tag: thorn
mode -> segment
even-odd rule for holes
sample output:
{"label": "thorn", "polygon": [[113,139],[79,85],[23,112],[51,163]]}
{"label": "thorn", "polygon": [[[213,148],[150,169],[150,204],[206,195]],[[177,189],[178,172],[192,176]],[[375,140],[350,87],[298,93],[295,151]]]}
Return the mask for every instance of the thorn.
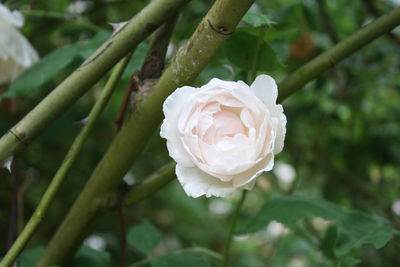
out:
{"label": "thorn", "polygon": [[109,23],[109,25],[111,25],[113,29],[113,35],[117,33],[123,28],[125,27],[125,25],[129,22],[127,21],[123,22],[117,23]]}
{"label": "thorn", "polygon": [[7,158],[3,164],[3,166],[2,167],[6,169],[11,173],[11,167],[13,160],[13,156],[11,156]]}
{"label": "thorn", "polygon": [[73,124],[78,126],[80,127],[84,127],[86,124],[88,120],[88,117],[85,117],[84,119],[74,122]]}

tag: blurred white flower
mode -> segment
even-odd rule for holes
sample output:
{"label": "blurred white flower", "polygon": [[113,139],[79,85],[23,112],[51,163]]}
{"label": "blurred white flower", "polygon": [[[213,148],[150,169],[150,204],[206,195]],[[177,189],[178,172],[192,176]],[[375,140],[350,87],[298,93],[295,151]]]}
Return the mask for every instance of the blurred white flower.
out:
{"label": "blurred white flower", "polygon": [[393,213],[397,215],[398,216],[400,216],[400,200],[397,200],[393,202],[392,205],[392,209]]}
{"label": "blurred white flower", "polygon": [[231,203],[228,202],[222,199],[214,199],[210,201],[208,207],[210,212],[217,215],[224,215],[228,214],[231,210],[232,206]]}
{"label": "blurred white flower", "polygon": [[70,4],[67,9],[69,13],[76,14],[81,14],[85,12],[92,6],[93,6],[93,2],[91,1],[85,1],[79,0]]}
{"label": "blurred white flower", "polygon": [[296,175],[296,172],[292,165],[279,161],[277,161],[274,166],[273,171],[276,176],[278,179],[278,183],[282,188],[286,190],[292,184],[295,179]]}
{"label": "blurred white flower", "polygon": [[38,55],[27,39],[17,29],[22,27],[24,23],[24,19],[21,13],[15,10],[11,11],[4,5],[0,4],[0,77],[0,84],[9,83],[16,79],[22,72],[33,64],[38,60]]}
{"label": "blurred white flower", "polygon": [[289,229],[284,225],[283,224],[276,221],[272,221],[268,224],[267,229],[267,235],[275,239],[279,237],[288,233],[289,231]]}
{"label": "blurred white flower", "polygon": [[106,244],[105,240],[101,236],[95,235],[91,235],[84,240],[84,244],[95,250],[101,250],[99,251],[105,250]]}

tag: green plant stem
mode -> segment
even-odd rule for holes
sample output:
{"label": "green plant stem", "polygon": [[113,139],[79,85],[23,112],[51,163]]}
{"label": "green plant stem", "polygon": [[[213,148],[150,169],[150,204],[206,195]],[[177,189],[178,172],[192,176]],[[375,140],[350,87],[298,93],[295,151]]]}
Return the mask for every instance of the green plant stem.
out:
{"label": "green plant stem", "polygon": [[123,72],[130,58],[130,54],[122,60],[115,68],[106,84],[100,97],[92,109],[88,117],[87,123],[75,139],[70,149],[64,159],[60,167],[54,176],[35,211],[26,225],[10,249],[0,263],[0,267],[7,267],[11,265],[29,240],[45,216],[49,206],[54,198],[59,188],[74,162],[77,158],[95,123],[104,109],[122,75]]}
{"label": "green plant stem", "polygon": [[71,258],[85,236],[95,216],[98,216],[103,206],[115,201],[115,195],[123,177],[144,148],[148,140],[163,118],[162,111],[162,105],[165,99],[177,88],[192,82],[211,59],[220,47],[225,39],[233,32],[243,15],[253,3],[253,0],[220,0],[215,2],[190,39],[177,53],[171,64],[164,72],[155,86],[152,93],[144,100],[137,103],[135,111],[121,130],[96,168],[68,214],[50,242],[37,266],[46,266],[62,263]]}
{"label": "green plant stem", "polygon": [[228,234],[227,243],[226,241],[225,247],[222,264],[222,267],[229,267],[230,250],[233,237],[237,220],[239,216],[240,210],[246,198],[247,192],[247,190],[243,190],[242,193],[241,197],[235,209],[231,222]]}
{"label": "green plant stem", "polygon": [[278,98],[278,102],[281,102],[290,95],[299,90],[306,84],[321,73],[334,66],[339,62],[382,35],[389,32],[400,24],[400,7],[394,9],[386,15],[384,15],[355,32],[347,38],[298,69],[279,84],[280,91]]}
{"label": "green plant stem", "polygon": [[191,0],[154,0],[139,13],[134,16],[121,30],[116,33],[95,52],[75,71],[58,86],[30,112],[19,122],[6,133],[0,140],[0,163],[13,154],[26,147],[66,110],[82,95],[107,73],[107,71],[131,51],[148,36],[159,26],[169,18],[174,15],[179,8]]}
{"label": "green plant stem", "polygon": [[248,76],[248,83],[251,84],[254,80],[257,74],[257,72],[259,65],[259,60],[261,49],[262,42],[264,37],[267,26],[265,25],[264,25],[260,27],[259,31],[259,35],[257,41],[256,47],[252,61],[252,68]]}
{"label": "green plant stem", "polygon": [[[216,259],[219,261],[223,260],[222,259],[221,255],[209,249],[202,247],[194,247],[190,248],[187,248],[179,250],[172,252],[173,253],[197,253],[206,255]],[[147,258],[145,259],[140,261],[133,264],[129,265],[129,267],[137,267],[146,266],[155,258]]]}
{"label": "green plant stem", "polygon": [[175,179],[175,170],[176,162],[170,162],[162,167],[162,168],[158,170],[148,178],[144,180],[144,182],[139,185],[135,186],[124,195],[123,202],[124,205],[131,205],[135,204],[140,201],[147,198],[148,196],[153,194],[173,180]]}

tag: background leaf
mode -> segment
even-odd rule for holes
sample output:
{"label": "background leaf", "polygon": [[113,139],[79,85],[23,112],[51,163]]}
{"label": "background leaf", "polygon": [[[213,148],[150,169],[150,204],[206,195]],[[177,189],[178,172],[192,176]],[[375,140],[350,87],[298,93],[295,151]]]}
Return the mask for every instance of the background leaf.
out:
{"label": "background leaf", "polygon": [[109,252],[98,250],[96,250],[88,246],[84,245],[78,250],[78,251],[71,263],[71,266],[78,267],[92,266],[101,267],[105,267],[110,266],[111,260],[111,256]]}
{"label": "background leaf", "polygon": [[35,266],[41,255],[44,251],[44,247],[43,247],[39,246],[41,247],[36,247],[23,251],[23,253],[18,257],[17,262],[17,266],[22,267],[28,267]]}
{"label": "background leaf", "polygon": [[17,97],[22,96],[33,93],[41,89],[44,84],[52,79],[62,70],[72,63],[78,55],[79,51],[79,46],[76,44],[71,44],[55,50],[49,54],[44,57],[38,62],[22,74],[11,86],[8,90],[3,96],[6,97]]}
{"label": "background leaf", "polygon": [[172,254],[168,254],[158,257],[154,258],[151,262],[151,266],[154,267],[187,267],[191,266],[196,267],[211,267],[211,266],[202,256],[194,254],[188,253],[170,253]]}
{"label": "background leaf", "polygon": [[[257,33],[247,31],[243,30],[238,30],[225,42],[224,49],[227,57],[231,63],[237,67],[248,70],[252,69],[252,65],[254,54],[256,47],[258,38]],[[261,44],[258,71],[270,71],[275,70],[279,64],[276,55],[274,51],[268,43],[264,39]]]}
{"label": "background leaf", "polygon": [[150,252],[158,245],[162,238],[162,236],[158,229],[153,226],[148,220],[143,220],[140,224],[129,229],[127,235],[127,239],[128,243],[140,251],[146,254]]}
{"label": "background leaf", "polygon": [[359,248],[367,244],[372,245],[377,249],[383,247],[391,238],[393,234],[392,226],[384,219],[366,214],[359,211],[343,210],[338,206],[322,199],[297,196],[288,197],[286,196],[272,198],[266,201],[266,202],[258,213],[248,219],[238,227],[237,233],[242,234],[255,232],[264,228],[272,221],[278,221],[293,229],[299,221],[308,218],[314,218],[318,217],[337,222],[337,226],[330,226],[321,243],[322,250],[327,256],[332,258],[336,257],[339,261],[355,263],[355,259],[348,255],[354,249]]}
{"label": "background leaf", "polygon": [[265,14],[251,12],[247,12],[249,13],[246,13],[242,20],[246,23],[254,27],[259,27],[267,25],[275,24],[275,22],[271,20],[269,16]]}

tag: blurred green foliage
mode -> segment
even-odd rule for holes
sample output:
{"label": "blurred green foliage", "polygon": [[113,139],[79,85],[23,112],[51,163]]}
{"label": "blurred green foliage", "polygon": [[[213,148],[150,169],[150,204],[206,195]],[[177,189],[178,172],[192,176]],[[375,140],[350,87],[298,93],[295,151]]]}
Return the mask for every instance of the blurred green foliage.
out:
{"label": "blurred green foliage", "polygon": [[[284,151],[276,158],[293,166],[296,172],[295,180],[288,190],[280,186],[278,175],[271,171],[260,177],[254,190],[249,193],[241,213],[240,221],[250,223],[250,227],[233,241],[232,266],[334,266],[340,262],[343,266],[352,266],[358,262],[359,266],[399,266],[400,190],[400,56],[400,44],[386,34],[315,80],[283,103],[288,122]],[[322,1],[329,16],[322,16],[318,0],[260,0],[250,9],[253,15],[249,15],[193,84],[202,85],[214,77],[233,80],[246,80],[258,34],[258,27],[265,22],[269,24],[262,42],[259,73],[266,72],[280,81],[294,70],[321,52],[334,45],[334,34],[341,40],[374,18],[363,1]],[[0,115],[0,129],[3,134],[20,118],[30,110],[104,41],[112,30],[108,23],[127,20],[144,7],[148,1],[107,0],[78,1],[58,0],[52,1],[8,0],[3,2],[11,8],[22,10],[27,22],[22,30],[43,59],[20,77],[6,92],[18,109],[12,111],[10,100],[3,100]],[[217,252],[223,252],[232,207],[240,197],[235,195],[228,199],[193,199],[186,196],[178,183],[174,182],[149,199],[124,210],[127,231],[127,263],[133,263],[154,256],[151,266],[217,266],[219,262],[197,254],[181,254],[176,251],[190,247],[206,247]],[[4,169],[0,169],[0,256],[6,251],[13,197],[18,187],[18,200],[22,208],[15,226],[20,229],[34,209],[79,129],[74,123],[86,117],[107,77],[103,78],[90,92],[83,97],[26,150],[16,157],[12,176]],[[21,266],[32,266],[72,203],[114,136],[114,121],[132,73],[140,69],[149,43],[147,39],[135,52],[122,81],[79,158],[50,208],[49,213],[19,260]],[[91,235],[100,238],[105,246],[97,247],[86,240],[70,266],[113,266],[119,263],[120,238],[119,223],[116,211],[111,211],[95,222]],[[129,183],[139,181],[170,160],[163,141],[156,132],[142,155],[125,179]],[[182,11],[171,41],[167,59],[188,39],[212,3],[204,0],[190,2]],[[381,15],[394,7],[396,1],[382,0],[373,2]],[[279,221],[290,227],[283,232],[273,231],[270,221]],[[334,25],[333,32],[326,27],[326,20]],[[398,27],[393,36],[400,38]]]}

